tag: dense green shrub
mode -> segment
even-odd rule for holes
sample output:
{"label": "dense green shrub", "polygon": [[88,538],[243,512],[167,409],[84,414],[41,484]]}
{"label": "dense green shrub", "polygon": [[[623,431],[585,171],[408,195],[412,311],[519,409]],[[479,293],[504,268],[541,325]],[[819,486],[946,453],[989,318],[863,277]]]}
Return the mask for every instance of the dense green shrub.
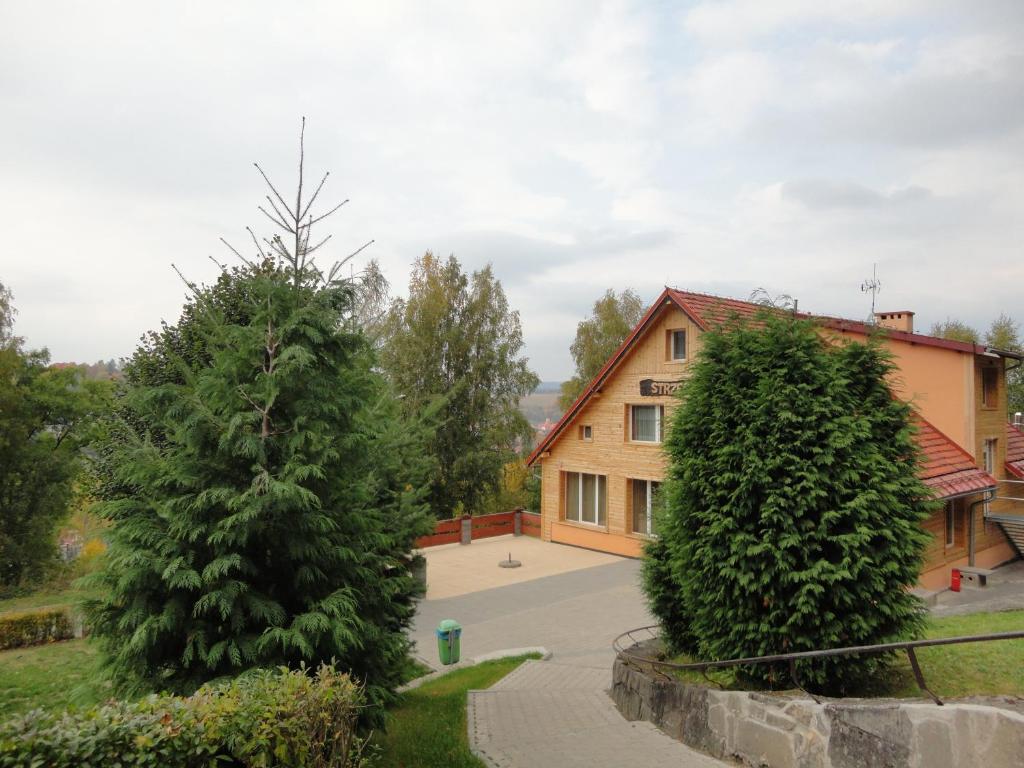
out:
{"label": "dense green shrub", "polygon": [[29,646],[70,639],[74,638],[74,626],[66,608],[51,608],[28,611],[0,614],[0,650]]}
{"label": "dense green shrub", "polygon": [[[693,363],[665,445],[669,461],[665,518],[661,521],[660,540],[650,547],[644,573],[648,599],[671,645],[700,659],[715,660],[911,639],[923,629],[923,605],[907,590],[917,582],[927,536],[920,524],[931,508],[930,495],[917,476],[918,456],[909,420],[911,407],[893,397],[886,381],[894,366],[879,343],[836,345],[822,338],[815,324],[784,317],[765,317],[756,325],[739,325],[703,335],[701,357]],[[807,687],[829,693],[846,693],[877,672],[887,656],[847,657],[801,662],[797,669]],[[755,666],[740,673],[756,684],[789,684],[785,667]]]}
{"label": "dense green shrub", "polygon": [[51,714],[38,710],[0,724],[0,768],[58,767],[157,766],[161,768],[187,768],[216,764],[260,767],[343,768],[359,764],[359,744],[354,732],[363,692],[347,676],[324,664],[314,675],[299,671],[255,670],[227,684],[205,686],[190,698],[154,695],[133,703],[114,702],[78,713]]}

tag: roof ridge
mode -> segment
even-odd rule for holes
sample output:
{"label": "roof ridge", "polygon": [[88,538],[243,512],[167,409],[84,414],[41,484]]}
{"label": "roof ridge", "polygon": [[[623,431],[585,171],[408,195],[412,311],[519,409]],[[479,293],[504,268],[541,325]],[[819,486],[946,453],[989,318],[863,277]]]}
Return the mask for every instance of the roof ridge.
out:
{"label": "roof ridge", "polygon": [[[815,312],[797,311],[796,314],[804,318],[815,319],[847,324],[852,324],[869,328],[878,328],[920,338],[941,342],[959,344],[966,346],[987,348],[987,345],[950,339],[916,331],[903,331],[873,324],[868,321]],[[749,300],[696,291],[670,286],[665,286],[668,291],[686,296],[693,296],[722,301],[743,304],[753,308],[771,310],[773,307]],[[774,308],[779,311],[785,311],[778,308]],[[902,310],[908,312],[911,310]]]}

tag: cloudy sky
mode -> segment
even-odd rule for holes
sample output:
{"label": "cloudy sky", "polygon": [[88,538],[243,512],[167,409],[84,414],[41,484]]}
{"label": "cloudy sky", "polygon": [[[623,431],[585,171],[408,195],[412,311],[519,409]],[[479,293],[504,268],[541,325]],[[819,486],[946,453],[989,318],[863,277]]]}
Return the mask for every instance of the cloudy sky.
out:
{"label": "cloudy sky", "polygon": [[306,115],[308,170],[331,169],[327,200],[352,199],[332,220],[336,256],[369,240],[396,294],[404,293],[411,261],[426,249],[457,256],[469,269],[491,262],[522,318],[528,354],[543,379],[566,378],[574,328],[603,289],[632,287],[649,301],[667,284],[745,299],[756,287],[796,296],[802,309],[862,318],[871,304],[859,287],[876,261],[881,279],[880,309],[916,309],[919,328],[953,315],[983,327],[1002,310],[1024,320],[1020,297],[1024,272],[1024,4],[1018,0],[789,0],[688,3],[532,2],[66,2],[0,0],[0,281],[14,290],[20,333],[61,361],[127,356],[141,333],[177,316],[185,292],[170,263],[198,282],[216,277],[210,255],[227,260],[220,235],[244,246],[246,224],[268,231],[255,207],[263,194],[254,159],[285,186],[294,180],[299,116]]}

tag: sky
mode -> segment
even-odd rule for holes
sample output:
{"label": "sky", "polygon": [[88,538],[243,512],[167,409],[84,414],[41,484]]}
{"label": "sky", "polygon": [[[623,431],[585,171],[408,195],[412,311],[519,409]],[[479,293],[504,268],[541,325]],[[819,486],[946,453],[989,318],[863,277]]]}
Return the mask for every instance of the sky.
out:
{"label": "sky", "polygon": [[331,171],[322,201],[351,201],[324,224],[333,237],[320,259],[344,256],[371,238],[376,242],[356,260],[378,259],[396,297],[405,294],[411,263],[426,250],[456,256],[467,270],[491,263],[522,323],[527,354],[542,380],[562,380],[573,373],[569,347],[578,324],[604,290],[632,288],[649,302],[667,285],[743,299],[756,289],[796,297],[802,310],[865,319],[872,301],[860,286],[878,264],[878,310],[915,310],[919,330],[952,316],[984,329],[1000,311],[1024,321],[1020,298],[1024,274],[1024,5],[1020,0],[799,0],[696,2],[238,2],[0,2],[0,281],[14,291],[18,333],[62,362],[128,356],[142,333],[178,316],[186,291],[171,264],[196,283],[215,280],[219,263],[233,260],[220,236],[249,254],[246,226],[270,234],[272,226],[256,208],[266,192],[252,162],[258,161],[281,188],[294,189],[300,119],[306,116],[306,174]]}

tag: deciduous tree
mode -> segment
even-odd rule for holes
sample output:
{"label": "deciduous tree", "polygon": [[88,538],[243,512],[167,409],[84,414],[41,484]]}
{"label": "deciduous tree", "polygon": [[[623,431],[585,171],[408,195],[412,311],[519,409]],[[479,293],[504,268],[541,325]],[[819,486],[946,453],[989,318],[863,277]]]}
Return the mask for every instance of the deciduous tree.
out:
{"label": "deciduous tree", "polygon": [[640,297],[629,288],[618,294],[610,288],[594,304],[591,317],[579,323],[570,351],[575,365],[575,372],[572,378],[562,383],[559,403],[563,410],[569,408],[586,386],[597,374],[642,317],[645,309]]}
{"label": "deciduous tree", "polygon": [[934,323],[929,332],[930,335],[951,340],[977,344],[980,340],[980,335],[976,330],[965,323],[959,320],[948,318],[946,320]]}
{"label": "deciduous tree", "polygon": [[13,309],[10,292],[0,287],[0,461],[0,592],[41,580],[56,560],[56,529],[69,512],[74,486],[85,461],[82,448],[91,439],[96,418],[109,406],[111,388],[108,382],[88,381],[78,366],[50,367],[47,350],[24,350],[20,339],[13,335]]}
{"label": "deciduous tree", "polygon": [[510,308],[502,286],[488,266],[467,276],[453,255],[444,262],[428,252],[414,264],[408,299],[396,299],[389,312],[381,358],[382,366],[402,402],[403,409],[410,417],[432,407],[438,408],[439,427],[429,449],[439,468],[431,490],[431,505],[438,518],[450,517],[458,510],[477,513],[500,486],[503,468],[531,440],[532,430],[518,409],[519,399],[533,390],[539,382],[522,353],[523,342],[519,314]]}
{"label": "deciduous tree", "polygon": [[[1018,323],[1009,316],[1003,313],[993,321],[985,337],[986,344],[997,349],[1019,353],[1024,352],[1024,345],[1021,341]],[[1006,376],[1007,386],[1008,411],[1011,415],[1017,412],[1024,412],[1024,368],[1011,362]]]}

